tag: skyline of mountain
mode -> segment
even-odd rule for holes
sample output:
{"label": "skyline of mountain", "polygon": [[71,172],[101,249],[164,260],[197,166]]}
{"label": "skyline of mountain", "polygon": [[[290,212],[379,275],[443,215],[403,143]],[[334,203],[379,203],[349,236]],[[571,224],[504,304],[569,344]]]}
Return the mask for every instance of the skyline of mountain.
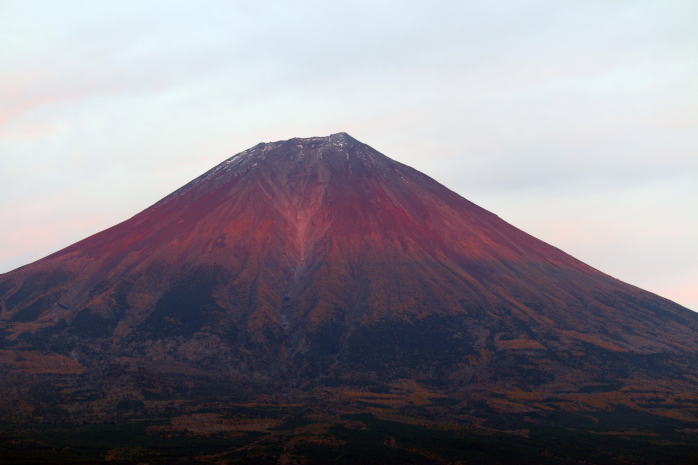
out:
{"label": "skyline of mountain", "polygon": [[212,1],[208,7],[158,1],[148,5],[127,1],[112,5],[42,5],[8,0],[2,3],[3,41],[0,58],[9,70],[0,77],[0,147],[0,211],[13,228],[0,228],[0,272],[7,272],[129,216],[230,155],[262,141],[345,131],[424,173],[517,226],[612,275],[697,311],[698,218],[691,201],[698,197],[696,115],[695,8],[689,1],[663,4],[585,3],[569,7],[554,2],[493,4],[446,1],[439,9],[420,3],[275,4],[274,8]]}
{"label": "skyline of mountain", "polygon": [[[569,447],[556,441],[560,431],[574,431],[575,438],[595,445],[594,434],[617,434],[619,440],[593,454],[609,454],[617,464],[636,449],[648,450],[647,463],[662,463],[665,450],[631,436],[661,437],[680,448],[677,455],[693,454],[691,433],[698,423],[698,314],[664,298],[618,280],[529,235],[416,170],[390,158],[343,132],[326,136],[261,143],[226,160],[134,216],[37,261],[0,276],[0,420],[16,425],[7,431],[34,440],[26,425],[150,425],[140,440],[165,440],[158,434],[194,434],[208,439],[240,437],[243,442],[222,446],[230,463],[250,463],[239,452],[251,450],[274,463],[309,460],[317,454],[342,457],[368,447],[371,457],[407,454],[411,463],[451,463],[439,455],[445,444],[454,444],[453,457],[469,456],[452,434],[477,442],[502,434],[501,463],[523,463],[510,449],[523,433],[525,456],[539,464],[541,443],[553,452],[549,463],[572,464]],[[257,444],[250,434],[283,446],[284,453]],[[419,425],[418,438],[399,435],[406,425]],[[454,430],[434,444],[426,440],[441,429]],[[152,459],[163,450],[148,448],[140,453]],[[369,439],[345,431],[371,431]],[[420,447],[398,446],[406,440]]]}

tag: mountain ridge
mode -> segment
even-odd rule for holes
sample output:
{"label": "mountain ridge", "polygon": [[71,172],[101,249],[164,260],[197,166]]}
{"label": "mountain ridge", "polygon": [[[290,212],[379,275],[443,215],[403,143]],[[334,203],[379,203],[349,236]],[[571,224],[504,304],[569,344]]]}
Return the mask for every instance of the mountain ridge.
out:
{"label": "mountain ridge", "polygon": [[[401,379],[441,386],[441,394],[463,400],[472,395],[497,403],[482,392],[503,387],[556,393],[591,381],[617,387],[612,395],[589,394],[587,408],[611,408],[619,401],[647,412],[625,389],[639,383],[655,383],[654,376],[676,386],[662,410],[674,416],[673,402],[691,405],[698,337],[698,315],[670,301],[609,276],[522,231],[414,169],[393,160],[342,132],[328,136],[262,143],[229,158],[127,220],[0,277],[0,350],[8,354],[8,376],[22,376],[28,368],[17,357],[32,357],[34,370],[48,370],[58,357],[81,374],[66,374],[69,387],[56,390],[61,402],[91,416],[105,403],[119,402],[122,395],[103,387],[125,370],[133,385],[128,395],[142,398],[149,389],[171,389],[168,400],[190,396],[178,376],[183,376],[191,386],[219,390],[232,383],[240,396],[274,396],[292,386],[297,395],[309,395],[331,382],[353,386],[388,385]],[[99,400],[77,406],[70,392],[86,385]],[[577,412],[576,398],[554,408]],[[187,375],[162,375],[169,366]],[[24,400],[24,405],[42,405],[42,400]]]}
{"label": "mountain ridge", "polygon": [[[457,203],[463,216],[463,205],[469,221],[465,228],[484,228],[488,233],[484,235],[477,231],[470,238],[467,260],[475,258],[485,261],[532,262],[594,274],[601,272],[557,249],[536,239],[439,184],[431,178],[383,155],[345,133],[339,133],[324,137],[299,138],[260,144],[231,157],[128,220],[56,252],[43,259],[51,261],[75,253],[90,256],[91,252],[116,255],[143,243],[145,235],[151,241],[161,240],[150,237],[166,235],[165,242],[169,244],[186,241],[182,236],[192,234],[191,228],[198,223],[200,213],[235,202],[235,186],[246,182],[245,178],[254,178],[247,185],[245,202],[255,203],[253,196],[264,197],[269,215],[277,216],[286,222],[273,234],[284,233],[290,238],[289,250],[298,257],[292,272],[296,279],[322,236],[313,226],[317,214],[325,214],[329,194],[333,203],[350,196],[350,204],[339,211],[330,211],[332,225],[344,221],[342,217],[361,201],[366,200],[363,210],[365,231],[377,230],[376,234],[388,233],[397,236],[383,242],[381,253],[397,247],[396,243],[418,230],[423,235],[412,246],[429,255],[450,253],[448,241],[463,240],[459,237],[444,238],[437,229],[447,227],[443,223],[430,226],[428,221],[435,216],[431,210],[441,209],[453,217],[452,204]],[[410,183],[422,185],[424,195],[434,195],[438,201],[425,205],[418,197],[405,194]],[[228,215],[218,218],[216,223],[208,228],[207,235],[235,226]],[[373,195],[364,199],[355,199],[354,187],[367,179],[372,182],[366,186]],[[342,234],[356,238],[351,223],[338,228]],[[117,230],[136,222],[139,231],[124,233]],[[339,177],[347,178],[339,190],[328,185]],[[186,202],[179,201],[174,212],[167,205],[187,196]],[[253,170],[272,171],[273,178],[265,177],[267,173],[257,174]],[[121,237],[114,238],[115,227]],[[392,214],[390,221],[386,221],[388,211]]]}

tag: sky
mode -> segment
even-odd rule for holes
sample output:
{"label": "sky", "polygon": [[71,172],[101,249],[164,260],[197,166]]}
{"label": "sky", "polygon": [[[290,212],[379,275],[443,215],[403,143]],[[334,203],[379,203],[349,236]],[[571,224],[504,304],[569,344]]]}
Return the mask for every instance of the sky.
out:
{"label": "sky", "polygon": [[659,294],[698,312],[698,4],[695,0],[483,1],[338,1],[0,0],[0,273],[26,264],[130,217],[224,159],[259,142],[324,135],[344,131],[393,158],[418,169],[518,227],[617,278]]}

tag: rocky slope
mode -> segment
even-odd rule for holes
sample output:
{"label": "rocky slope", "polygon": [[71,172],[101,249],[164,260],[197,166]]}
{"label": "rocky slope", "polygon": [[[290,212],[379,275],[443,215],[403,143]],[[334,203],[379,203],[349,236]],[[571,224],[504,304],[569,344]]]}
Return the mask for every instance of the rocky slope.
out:
{"label": "rocky slope", "polygon": [[622,408],[690,423],[698,420],[698,315],[670,301],[617,280],[528,235],[419,172],[389,158],[344,133],[329,136],[259,144],[227,160],[130,219],[22,268],[0,275],[0,363],[4,364],[2,412],[8,417],[43,419],[114,417],[119,406],[131,415],[168,411],[187,402],[204,403],[223,399],[276,401],[292,399],[331,405],[334,400],[398,407],[447,398],[460,408],[431,411],[432,421],[493,418],[502,413],[533,415],[549,412],[584,413]]}

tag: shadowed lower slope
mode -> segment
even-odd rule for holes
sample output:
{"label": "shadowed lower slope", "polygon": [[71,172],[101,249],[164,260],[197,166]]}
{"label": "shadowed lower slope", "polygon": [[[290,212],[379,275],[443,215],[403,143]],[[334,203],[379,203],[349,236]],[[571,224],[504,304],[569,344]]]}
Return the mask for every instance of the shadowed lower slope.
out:
{"label": "shadowed lower slope", "polygon": [[[403,409],[419,391],[433,421],[491,421],[502,413],[542,417],[553,411],[575,415],[624,408],[650,416],[691,423],[698,420],[697,373],[698,315],[672,302],[612,278],[521,231],[413,169],[390,159],[343,133],[322,137],[260,144],[229,159],[132,218],[36,262],[0,276],[0,361],[5,365],[3,412],[15,418],[112,418],[121,401],[141,402],[129,415],[148,415],[173,409],[184,400],[199,404],[221,399],[319,402],[334,395],[356,405]],[[439,409],[436,399],[449,399],[460,409]],[[361,397],[375,388],[389,397]],[[51,387],[36,395],[37,385]],[[413,388],[401,391],[404,381]]]}

